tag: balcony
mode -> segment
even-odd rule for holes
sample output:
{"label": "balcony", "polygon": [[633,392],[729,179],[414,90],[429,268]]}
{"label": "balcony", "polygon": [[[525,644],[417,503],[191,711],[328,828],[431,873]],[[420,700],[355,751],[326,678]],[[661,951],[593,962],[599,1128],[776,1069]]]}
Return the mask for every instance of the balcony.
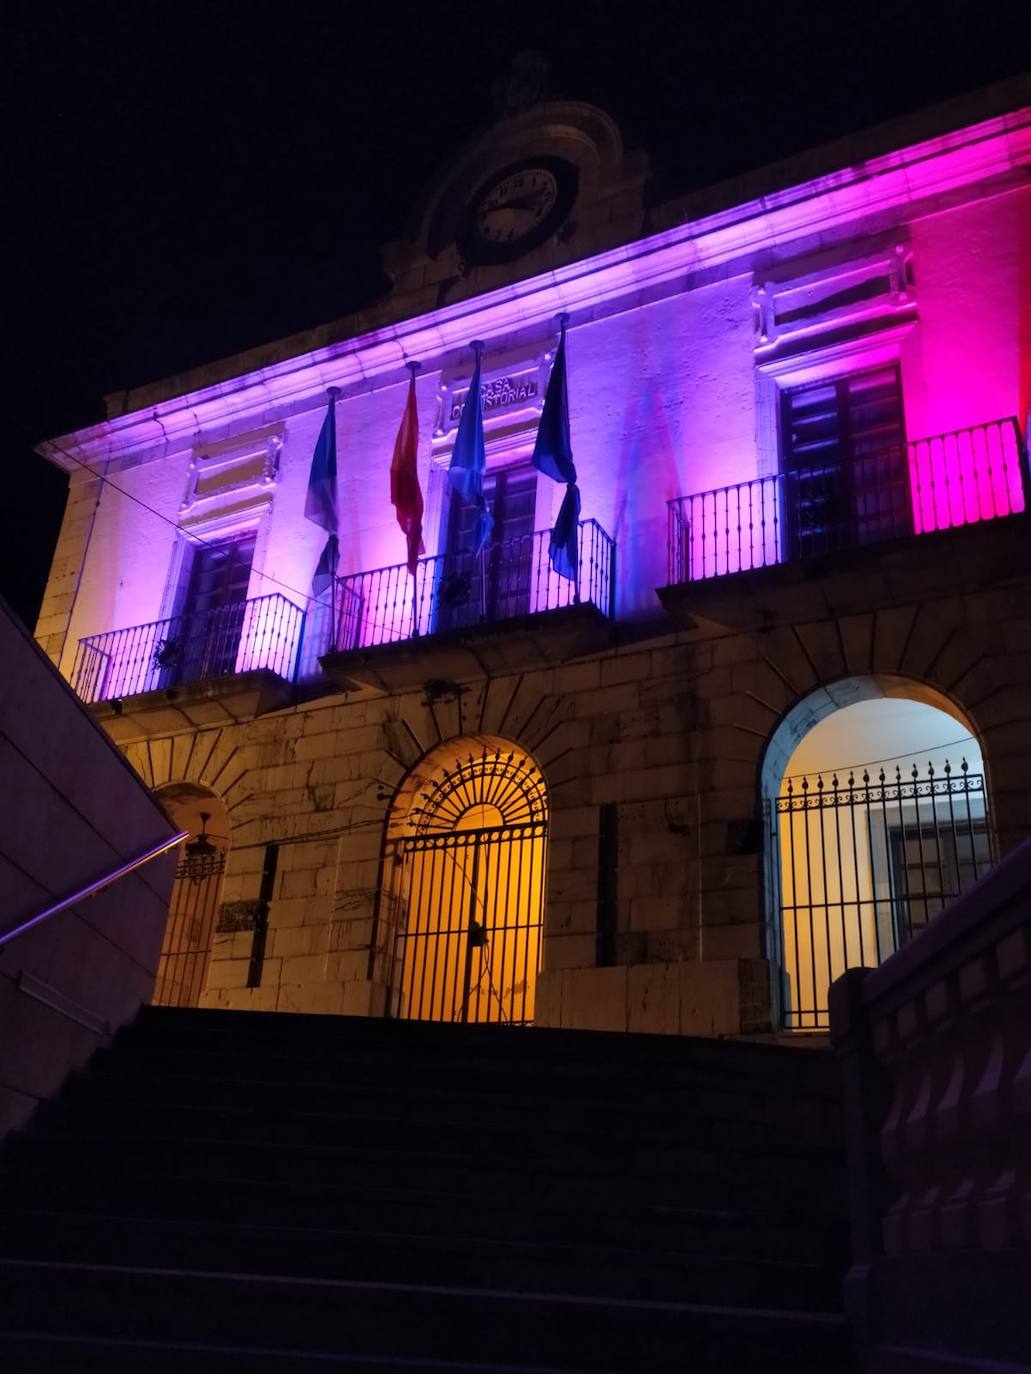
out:
{"label": "balcony", "polygon": [[403,564],[340,578],[336,586],[336,645],[321,659],[325,672],[343,687],[370,686],[389,691],[408,689],[434,680],[444,683],[555,664],[591,651],[607,643],[612,606],[615,544],[595,520],[580,522],[580,578],[575,582],[557,575],[549,565],[549,529],[488,546],[481,554],[441,555],[420,560],[413,578]]}
{"label": "balcony", "polygon": [[250,600],[93,636],[80,641],[71,684],[84,702],[91,705],[116,740],[163,733],[186,726],[216,725],[249,717],[287,704],[292,688],[304,617],[302,611],[278,593]]}
{"label": "balcony", "polygon": [[1016,419],[1007,419],[855,455],[852,460],[770,475],[669,501],[668,586],[658,591],[665,608],[687,627],[708,620],[724,625],[777,617],[781,590],[820,581],[832,604],[836,574],[855,585],[857,573],[871,580],[872,604],[890,604],[896,590],[914,590],[913,573],[919,582],[921,543],[915,536],[934,535],[939,542],[935,563],[940,571],[955,543],[948,533],[972,526],[990,526],[980,540],[997,548],[1025,539],[1018,520],[1000,542],[998,521],[1024,513],[1029,503],[1027,455]]}

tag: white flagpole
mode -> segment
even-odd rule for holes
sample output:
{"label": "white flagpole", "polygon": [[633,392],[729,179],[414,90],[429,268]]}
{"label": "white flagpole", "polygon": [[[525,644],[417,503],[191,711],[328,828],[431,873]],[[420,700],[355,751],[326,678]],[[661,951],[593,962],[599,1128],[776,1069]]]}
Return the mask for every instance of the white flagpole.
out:
{"label": "white flagpole", "polygon": [[[418,638],[420,634],[418,616],[418,602],[419,568],[422,560],[417,560],[415,569],[410,576],[410,581],[412,596],[412,638]],[[406,369],[410,373],[411,384],[414,384],[417,373],[421,370],[421,363],[416,360],[408,360],[405,365]],[[425,587],[425,573],[423,580]]]}
{"label": "white flagpole", "polygon": [[[330,536],[337,540],[337,555],[331,574],[331,607],[330,652],[334,652],[337,647],[337,631],[338,633],[336,606],[337,594],[337,574],[339,558],[339,540],[338,529],[335,528]],[[327,389],[327,395],[329,399],[329,409],[328,422],[331,428],[334,454],[336,449],[335,410],[336,399],[340,391],[339,387],[332,386]],[[334,513],[336,513],[336,490],[334,490]]]}
{"label": "white flagpole", "polygon": [[[470,395],[466,402],[474,401],[477,407],[478,421],[481,440],[483,442],[482,419],[482,403],[481,399],[482,377],[480,370],[484,345],[482,341],[474,340],[471,345],[476,359],[477,389],[475,397]],[[481,622],[486,623],[486,595],[485,544],[481,544],[479,549]],[[480,517],[486,504],[486,499],[483,492],[483,479],[485,475],[485,465],[480,475]]]}

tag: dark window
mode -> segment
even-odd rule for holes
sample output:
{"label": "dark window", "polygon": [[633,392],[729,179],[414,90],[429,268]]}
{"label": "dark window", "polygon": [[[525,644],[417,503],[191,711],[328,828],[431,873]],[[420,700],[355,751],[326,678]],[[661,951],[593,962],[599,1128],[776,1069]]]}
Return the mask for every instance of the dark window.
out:
{"label": "dark window", "polygon": [[534,469],[518,468],[496,472],[485,478],[484,491],[495,522],[490,543],[479,556],[474,551],[477,510],[454,493],[449,512],[446,552],[438,589],[438,629],[458,628],[482,621],[496,621],[528,613],[533,554],[533,541],[537,475]]}
{"label": "dark window", "polygon": [[991,867],[991,844],[985,820],[968,816],[952,826],[923,823],[906,827],[892,827],[890,835],[891,887],[894,907],[901,917],[897,940],[901,944],[917,932]]}
{"label": "dark window", "polygon": [[162,685],[168,686],[232,673],[235,669],[255,545],[255,534],[249,534],[234,539],[195,547],[184,566],[178,612],[169,623],[169,633],[158,649],[158,661],[163,670]]}
{"label": "dark window", "polygon": [[893,366],[783,392],[782,403],[782,470],[785,474],[787,557],[800,558],[858,544],[877,542],[906,533],[911,527],[906,448],[899,369]]}

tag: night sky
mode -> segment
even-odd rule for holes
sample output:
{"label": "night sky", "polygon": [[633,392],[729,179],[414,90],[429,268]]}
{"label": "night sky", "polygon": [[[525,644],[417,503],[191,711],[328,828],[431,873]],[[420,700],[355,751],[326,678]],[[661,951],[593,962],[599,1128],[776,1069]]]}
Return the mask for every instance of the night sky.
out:
{"label": "night sky", "polygon": [[491,89],[519,49],[536,48],[551,58],[553,94],[597,103],[617,119],[627,143],[651,152],[662,190],[685,191],[1016,73],[1030,64],[1031,24],[1017,2],[860,3],[660,3],[638,0],[410,4],[409,0],[180,3],[19,0],[5,75],[15,124],[11,173],[15,227],[12,273],[14,372],[6,391],[15,412],[5,458],[11,472],[0,512],[0,590],[29,624],[35,619],[63,507],[66,479],[31,452],[33,442],[103,419],[102,397],[345,314],[384,291],[375,247],[399,234],[438,165],[492,119]]}

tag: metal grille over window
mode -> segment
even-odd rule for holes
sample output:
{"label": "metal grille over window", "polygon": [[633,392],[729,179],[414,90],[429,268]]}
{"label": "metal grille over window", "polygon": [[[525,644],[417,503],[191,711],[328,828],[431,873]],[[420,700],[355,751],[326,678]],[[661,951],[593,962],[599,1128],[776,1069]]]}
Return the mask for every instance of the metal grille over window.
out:
{"label": "metal grille over window", "polygon": [[156,980],[153,1001],[155,1005],[195,1006],[199,1003],[212,946],[222,878],[226,861],[225,852],[210,841],[206,828],[211,813],[201,812],[202,831],[187,843],[178,865]]}
{"label": "metal grille over window", "polygon": [[410,814],[412,833],[401,843],[401,914],[397,935],[394,1013],[400,1017],[426,1020],[528,1024],[533,1020],[535,983],[540,963],[544,880],[547,836],[547,806],[543,781],[533,762],[525,756],[486,749],[456,764],[423,790]]}
{"label": "metal grille over window", "polygon": [[988,870],[995,858],[984,775],[970,771],[965,758],[957,770],[947,761],[942,768],[906,762],[890,772],[863,770],[788,778],[770,810],[770,855],[779,903],[779,928],[771,932],[780,969],[783,1021],[788,1030],[822,1030],[828,1027],[828,987],[847,967],[876,965],[915,936],[948,904]]}

